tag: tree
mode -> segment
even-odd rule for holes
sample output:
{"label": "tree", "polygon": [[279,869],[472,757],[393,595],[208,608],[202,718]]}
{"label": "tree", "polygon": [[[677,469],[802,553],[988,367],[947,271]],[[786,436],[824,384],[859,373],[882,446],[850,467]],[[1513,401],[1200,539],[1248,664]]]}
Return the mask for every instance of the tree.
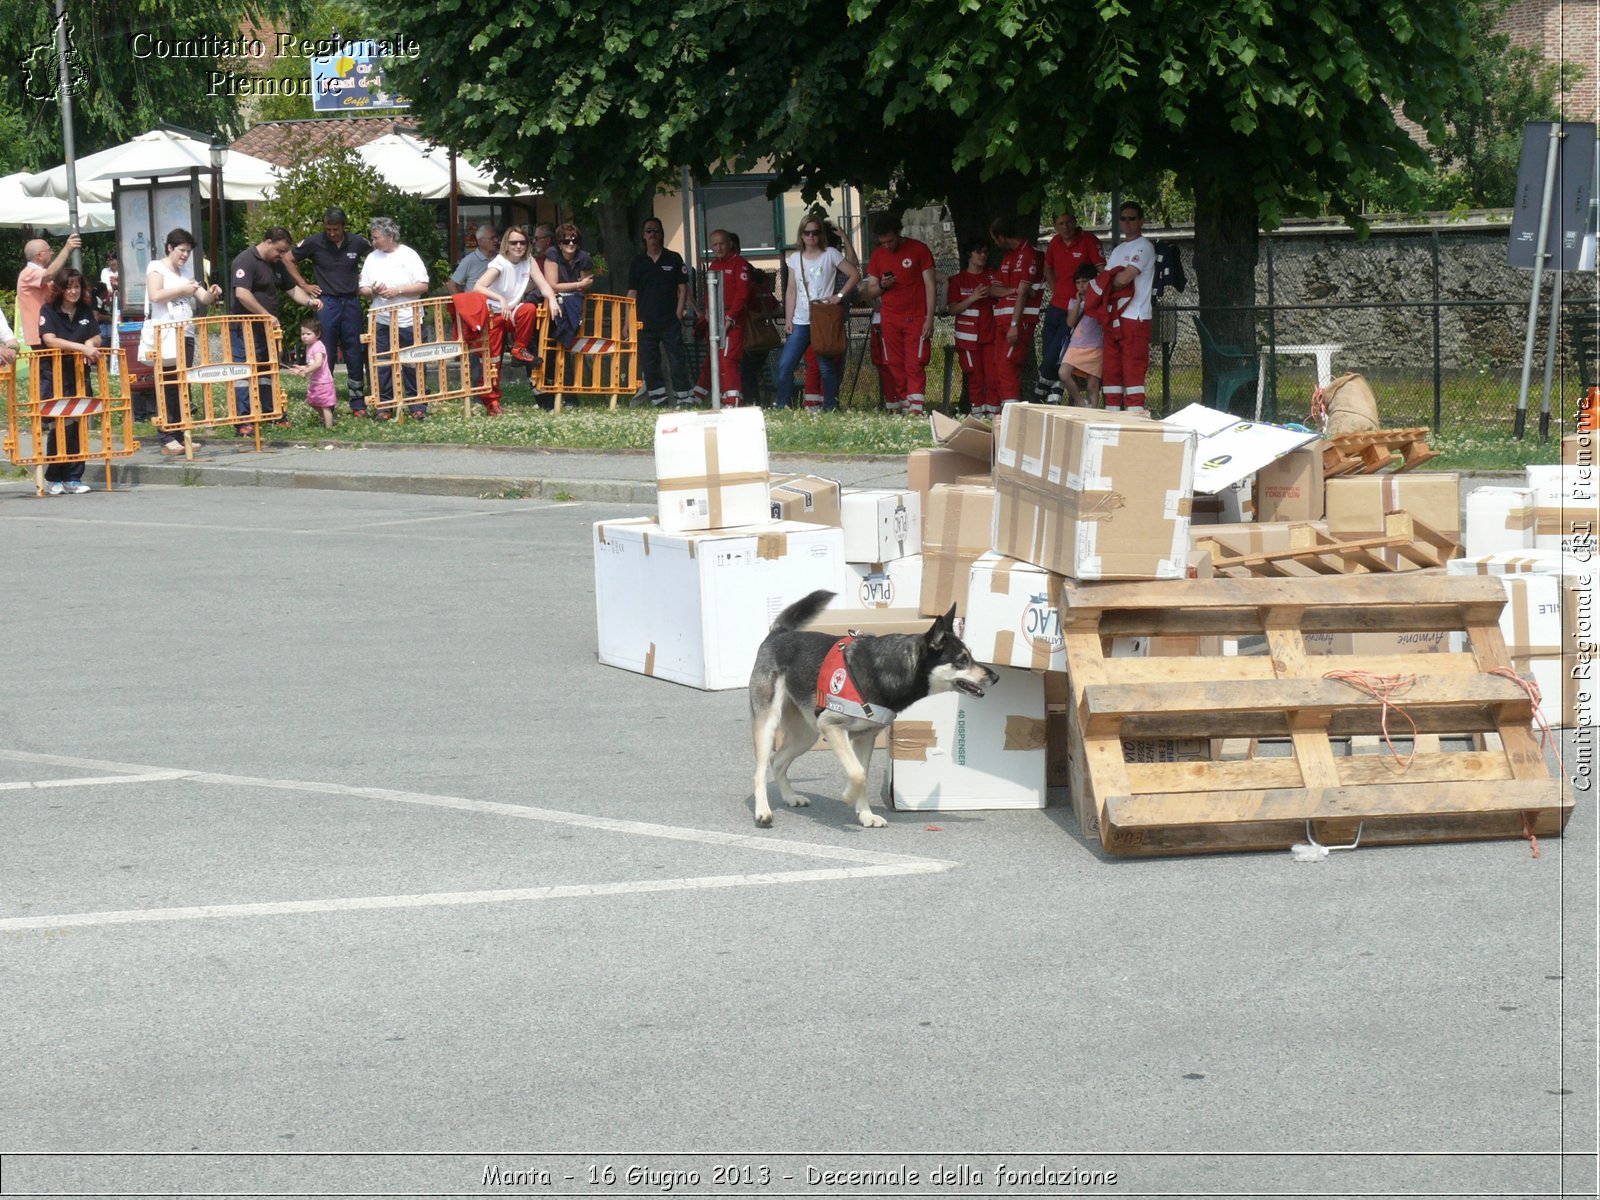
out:
{"label": "tree", "polygon": [[[265,121],[317,118],[311,94],[295,86],[310,80],[310,61],[307,57],[286,54],[274,57],[260,78],[281,86],[281,92],[262,96],[256,111],[259,119]],[[331,39],[335,34],[344,41],[380,37],[380,28],[368,14],[360,0],[308,0],[309,7],[295,30],[310,39]],[[369,113],[388,114],[395,110],[363,110],[363,116]],[[338,119],[346,114],[330,114],[327,119]]]}

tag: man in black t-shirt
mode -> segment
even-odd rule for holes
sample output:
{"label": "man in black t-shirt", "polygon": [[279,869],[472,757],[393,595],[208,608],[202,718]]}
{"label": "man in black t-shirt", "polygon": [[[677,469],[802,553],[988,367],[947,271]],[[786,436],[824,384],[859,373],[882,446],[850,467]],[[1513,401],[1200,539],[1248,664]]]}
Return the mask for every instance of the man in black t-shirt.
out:
{"label": "man in black t-shirt", "polygon": [[[361,263],[373,246],[361,235],[347,231],[347,214],[336,205],[325,210],[323,231],[305,238],[282,262],[291,278],[309,294],[323,300],[320,318],[323,344],[330,370],[336,360],[336,348],[342,348],[347,372],[347,394],[352,414],[365,412],[364,370],[365,358],[362,342],[362,310],[357,288]],[[308,260],[314,268],[315,282],[306,281],[296,265]]]}
{"label": "man in black t-shirt", "polygon": [[[278,326],[279,291],[288,291],[295,301],[320,313],[324,303],[294,283],[281,261],[291,252],[293,242],[289,231],[281,226],[269,228],[256,244],[247,248],[234,259],[229,272],[228,315],[254,315],[270,317],[274,337],[281,339],[281,330]],[[265,362],[268,357],[267,333],[258,325],[254,328],[252,354],[246,355],[245,328],[241,325],[232,325],[229,332],[233,360],[239,362]],[[275,380],[265,377],[260,384],[260,409],[264,416],[277,412]],[[236,410],[241,416],[250,412],[250,391],[248,379],[235,384]],[[246,436],[253,432],[247,424],[238,427],[239,435]]]}
{"label": "man in black t-shirt", "polygon": [[661,405],[668,400],[666,380],[662,374],[662,352],[666,352],[676,403],[692,404],[682,337],[682,322],[688,298],[688,279],[683,258],[673,251],[665,249],[663,223],[652,217],[643,223],[644,252],[636,256],[629,269],[629,297],[635,299],[641,367],[652,404]]}

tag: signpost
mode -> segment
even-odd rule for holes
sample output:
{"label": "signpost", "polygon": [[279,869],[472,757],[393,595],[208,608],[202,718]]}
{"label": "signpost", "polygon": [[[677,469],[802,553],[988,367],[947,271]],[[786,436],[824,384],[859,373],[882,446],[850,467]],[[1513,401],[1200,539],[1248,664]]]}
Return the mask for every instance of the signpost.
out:
{"label": "signpost", "polygon": [[371,41],[341,43],[336,54],[310,58],[314,112],[348,112],[364,109],[404,109],[410,107],[409,101],[394,96],[385,83],[383,69],[386,58],[379,43]]}

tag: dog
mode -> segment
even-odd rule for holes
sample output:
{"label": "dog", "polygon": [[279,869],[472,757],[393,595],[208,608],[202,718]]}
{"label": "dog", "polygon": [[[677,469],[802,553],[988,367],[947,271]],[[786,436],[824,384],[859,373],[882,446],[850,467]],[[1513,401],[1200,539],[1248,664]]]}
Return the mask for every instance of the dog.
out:
{"label": "dog", "polygon": [[804,629],[829,603],[836,593],[818,590],[789,606],[777,617],[757,653],[749,687],[756,766],[754,779],[755,825],[766,828],[774,822],[768,799],[768,767],[786,803],[795,808],[809,804],[791,785],[787,773],[794,760],[813,746],[820,733],[846,770],[845,804],[852,804],[862,827],[885,827],[888,821],[873,812],[865,791],[875,737],[897,712],[930,695],[955,689],[981,698],[999,679],[998,674],[976,661],[954,630],[955,604],[923,634],[863,635],[848,639]]}

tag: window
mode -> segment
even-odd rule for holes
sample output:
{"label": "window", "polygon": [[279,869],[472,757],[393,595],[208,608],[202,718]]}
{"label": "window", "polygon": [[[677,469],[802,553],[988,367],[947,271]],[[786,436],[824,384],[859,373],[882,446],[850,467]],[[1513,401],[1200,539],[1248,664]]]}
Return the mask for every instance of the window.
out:
{"label": "window", "polygon": [[778,252],[782,236],[782,200],[767,198],[766,189],[773,177],[768,176],[746,176],[709,182],[699,189],[699,210],[700,250],[703,258],[709,257],[708,236],[712,229],[726,229],[738,235],[744,255],[770,255]]}

